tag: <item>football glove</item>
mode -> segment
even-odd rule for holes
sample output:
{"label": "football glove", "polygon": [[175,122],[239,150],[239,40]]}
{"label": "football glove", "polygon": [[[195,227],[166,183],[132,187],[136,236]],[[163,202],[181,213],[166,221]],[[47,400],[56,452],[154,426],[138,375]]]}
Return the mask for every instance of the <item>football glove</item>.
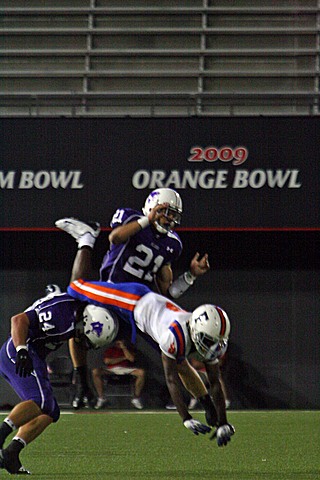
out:
{"label": "football glove", "polygon": [[210,440],[216,438],[218,446],[222,446],[227,445],[227,443],[231,440],[231,436],[234,435],[235,431],[234,427],[230,424],[226,424],[218,427],[210,438]]}
{"label": "football glove", "polygon": [[31,358],[28,352],[27,347],[19,347],[21,348],[17,351],[16,360],[16,374],[20,376],[26,378],[24,377],[30,376],[33,370],[33,363]]}
{"label": "football glove", "polygon": [[186,420],[183,422],[185,427],[190,430],[196,435],[200,434],[198,433],[204,434],[209,433],[211,430],[211,428],[204,424],[203,424],[199,421],[192,418],[187,420]]}

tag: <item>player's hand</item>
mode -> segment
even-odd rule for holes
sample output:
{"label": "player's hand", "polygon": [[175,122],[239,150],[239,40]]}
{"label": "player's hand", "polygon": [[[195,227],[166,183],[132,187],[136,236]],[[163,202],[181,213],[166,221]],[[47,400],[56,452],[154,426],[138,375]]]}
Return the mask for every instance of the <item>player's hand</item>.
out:
{"label": "player's hand", "polygon": [[230,424],[226,424],[217,428],[214,433],[210,438],[210,440],[216,438],[218,446],[222,446],[227,445],[227,443],[231,440],[231,436],[234,435],[235,431],[234,427]]}
{"label": "player's hand", "polygon": [[158,220],[165,215],[165,211],[169,204],[165,203],[163,204],[158,204],[149,212],[148,217],[150,223],[153,223]]}
{"label": "player's hand", "polygon": [[203,255],[199,261],[200,254],[197,252],[191,261],[190,266],[190,270],[191,274],[195,277],[197,277],[206,273],[210,268],[210,266],[208,258],[208,254]]}
{"label": "player's hand", "polygon": [[204,434],[209,433],[211,430],[211,428],[197,420],[194,419],[184,420],[184,426],[188,429],[192,431],[195,435],[198,435],[199,433]]}
{"label": "player's hand", "polygon": [[16,356],[16,374],[20,376],[26,378],[24,377],[30,376],[33,370],[33,363],[31,358],[28,352],[27,347],[24,347],[19,349]]}

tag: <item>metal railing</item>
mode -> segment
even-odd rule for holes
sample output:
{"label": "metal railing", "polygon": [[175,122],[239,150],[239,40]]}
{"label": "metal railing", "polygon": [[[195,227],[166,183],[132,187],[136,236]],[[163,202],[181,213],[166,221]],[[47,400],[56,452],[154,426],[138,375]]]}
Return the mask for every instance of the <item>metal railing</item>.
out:
{"label": "metal railing", "polygon": [[16,7],[0,8],[0,15],[2,19],[0,51],[0,115],[147,115],[180,114],[185,115],[298,114],[319,115],[320,35],[320,0],[313,6],[300,4],[295,6],[265,7],[242,6],[238,7],[212,6],[205,0],[202,6],[96,7],[92,0],[86,7],[54,7]]}

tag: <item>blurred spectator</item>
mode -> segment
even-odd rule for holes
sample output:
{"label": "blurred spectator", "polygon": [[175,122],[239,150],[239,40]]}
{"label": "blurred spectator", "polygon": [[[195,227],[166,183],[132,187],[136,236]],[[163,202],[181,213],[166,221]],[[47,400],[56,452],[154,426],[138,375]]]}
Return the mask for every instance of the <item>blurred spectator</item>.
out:
{"label": "blurred spectator", "polygon": [[93,382],[98,396],[94,409],[101,409],[106,403],[106,398],[104,392],[104,376],[109,375],[131,375],[135,377],[134,396],[131,401],[131,404],[138,409],[142,409],[143,405],[141,397],[145,382],[145,370],[136,366],[135,364],[136,352],[132,344],[123,340],[117,340],[113,345],[106,349],[103,355],[103,361],[104,365],[102,367],[94,368],[92,371]]}

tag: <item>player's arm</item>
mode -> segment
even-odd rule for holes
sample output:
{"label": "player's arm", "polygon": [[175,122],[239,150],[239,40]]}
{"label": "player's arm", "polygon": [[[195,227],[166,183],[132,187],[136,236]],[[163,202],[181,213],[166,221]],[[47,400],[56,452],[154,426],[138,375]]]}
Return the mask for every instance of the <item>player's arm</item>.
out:
{"label": "player's arm", "polygon": [[185,360],[178,365],[178,370],[180,378],[184,386],[189,393],[195,398],[197,398],[201,405],[205,411],[206,421],[211,426],[215,426],[217,423],[217,415],[216,410],[211,398],[205,385],[197,371],[195,370],[187,360]]}
{"label": "player's arm", "polygon": [[220,380],[220,370],[219,363],[211,363],[213,364],[207,363],[206,368],[208,378],[210,385],[210,391],[217,413],[217,428],[214,433],[211,437],[211,439],[216,439],[218,446],[223,446],[228,444],[235,432],[234,426],[228,423],[225,405],[225,399],[221,385]]}
{"label": "player's arm", "polygon": [[223,392],[220,381],[220,369],[218,362],[214,364],[206,363],[205,365],[209,383],[210,383],[210,393],[214,403],[217,413],[217,419],[218,425],[223,425],[227,423],[227,417],[225,405],[225,400]]}
{"label": "player's arm", "polygon": [[170,284],[168,288],[168,292],[172,298],[177,299],[187,291],[193,284],[197,277],[202,275],[207,272],[210,268],[208,257],[208,254],[203,255],[200,259],[200,254],[197,252],[191,261],[189,270],[182,274]]}
{"label": "player's arm", "polygon": [[190,364],[187,360],[183,360],[178,366],[178,370],[179,376],[184,386],[189,393],[195,398],[199,398],[203,396],[208,394],[207,389],[198,373]]}
{"label": "player's arm", "polygon": [[30,376],[33,370],[33,363],[28,351],[27,341],[30,324],[29,318],[26,313],[21,313],[16,315],[11,318],[11,335],[13,343],[16,349],[16,357],[15,361],[16,369],[16,374],[21,377],[25,377]]}
{"label": "player's arm", "polygon": [[162,352],[162,360],[165,376],[167,386],[172,400],[176,407],[179,414],[183,421],[185,427],[190,430],[195,434],[198,435],[199,433],[204,434],[209,432],[210,428],[197,420],[193,419],[189,413],[184,401],[181,389],[181,384],[176,360],[168,357]]}
{"label": "player's arm", "polygon": [[164,214],[163,212],[165,205],[163,204],[158,204],[149,212],[148,216],[141,217],[138,219],[118,226],[113,229],[109,235],[109,242],[116,245],[124,243],[130,238],[159,219]]}
{"label": "player's arm", "polygon": [[173,274],[172,269],[170,264],[166,264],[159,270],[158,271],[155,278],[155,282],[159,293],[165,296],[168,296],[168,291],[173,279]]}
{"label": "player's arm", "polygon": [[[114,244],[116,245],[124,243],[131,237],[138,233],[142,228],[140,224],[139,225],[138,220],[134,220],[124,225],[120,225],[114,228],[109,235],[108,239],[109,239],[110,244]],[[148,222],[146,226],[150,225],[149,224]]]}
{"label": "player's arm", "polygon": [[29,319],[26,313],[21,313],[16,315],[11,318],[11,335],[13,343],[16,348],[20,346],[25,346],[27,341],[30,323]]}
{"label": "player's arm", "polygon": [[176,407],[178,412],[182,419],[184,421],[191,418],[185,404],[181,389],[181,384],[178,371],[177,362],[175,359],[170,358],[163,353],[161,354],[162,362],[164,370],[165,378],[168,389],[172,400]]}

